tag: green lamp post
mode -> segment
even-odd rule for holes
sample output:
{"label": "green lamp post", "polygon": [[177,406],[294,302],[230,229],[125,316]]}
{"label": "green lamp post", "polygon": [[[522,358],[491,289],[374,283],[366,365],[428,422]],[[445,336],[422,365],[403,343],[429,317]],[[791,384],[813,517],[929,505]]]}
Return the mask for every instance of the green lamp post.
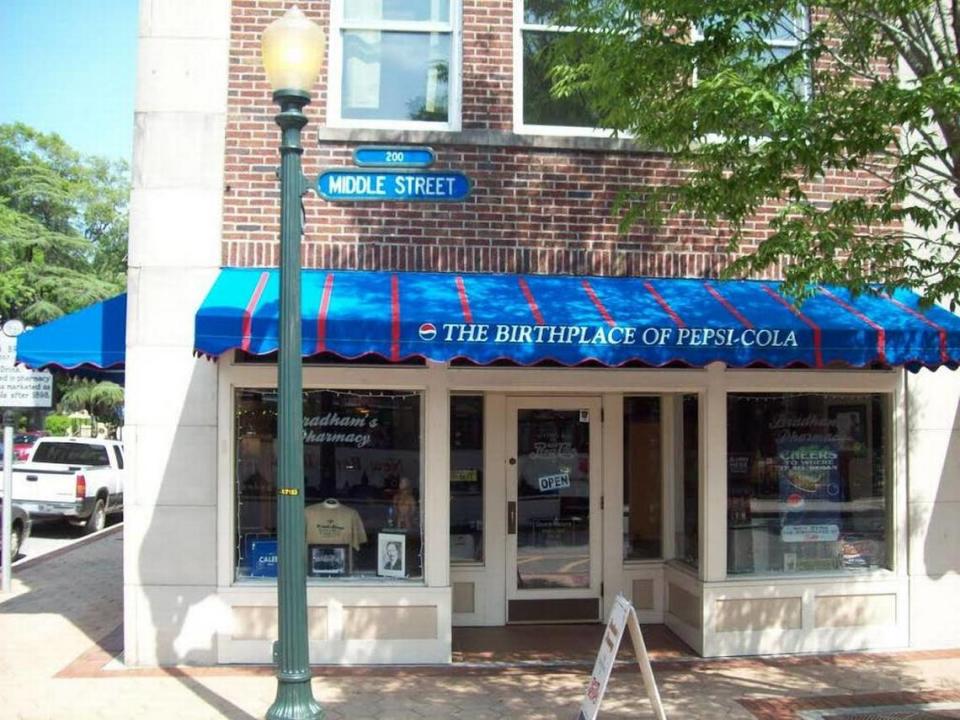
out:
{"label": "green lamp post", "polygon": [[301,199],[309,185],[301,170],[301,131],[308,121],[302,109],[310,100],[309,90],[317,80],[323,57],[325,41],[323,31],[295,7],[267,27],[262,36],[262,58],[265,71],[273,89],[273,99],[281,108],[275,119],[282,132],[281,153],[280,324],[278,370],[278,474],[277,491],[279,639],[274,650],[278,682],[277,696],[267,713],[268,720],[321,720],[325,714],[312,694],[309,662],[306,602],[306,564],[303,481],[301,317],[300,312],[300,245],[302,232]]}

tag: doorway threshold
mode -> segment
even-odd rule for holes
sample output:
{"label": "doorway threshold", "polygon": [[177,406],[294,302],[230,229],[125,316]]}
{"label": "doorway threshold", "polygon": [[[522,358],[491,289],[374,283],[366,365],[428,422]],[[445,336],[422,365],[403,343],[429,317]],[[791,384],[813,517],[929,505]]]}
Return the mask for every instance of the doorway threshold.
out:
{"label": "doorway threshold", "polygon": [[[605,625],[598,623],[583,624],[529,625],[510,625],[498,627],[453,627],[452,656],[454,665],[465,667],[592,667],[602,640]],[[700,659],[696,654],[664,625],[644,625],[642,631],[650,660],[656,662]],[[627,641],[622,644],[618,657],[618,663],[632,663],[635,659],[631,643]]]}

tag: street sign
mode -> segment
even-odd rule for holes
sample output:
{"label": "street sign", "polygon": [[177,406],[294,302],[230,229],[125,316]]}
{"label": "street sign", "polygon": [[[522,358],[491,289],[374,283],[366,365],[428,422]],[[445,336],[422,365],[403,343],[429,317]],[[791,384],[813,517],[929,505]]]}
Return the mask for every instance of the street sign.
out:
{"label": "street sign", "polygon": [[362,167],[401,167],[405,168],[422,167],[427,167],[433,164],[435,160],[435,152],[429,147],[383,146],[360,146],[354,150],[353,156],[355,165]]}
{"label": "street sign", "polygon": [[22,368],[14,368],[0,367],[0,407],[11,408],[23,408],[27,407],[48,408],[52,406],[53,380],[51,373],[47,371],[35,371]]}
{"label": "street sign", "polygon": [[324,172],[317,178],[317,191],[322,198],[329,201],[381,201],[445,202],[465,200],[469,195],[471,190],[471,180],[461,171],[438,171],[412,172],[392,170],[332,169]]}

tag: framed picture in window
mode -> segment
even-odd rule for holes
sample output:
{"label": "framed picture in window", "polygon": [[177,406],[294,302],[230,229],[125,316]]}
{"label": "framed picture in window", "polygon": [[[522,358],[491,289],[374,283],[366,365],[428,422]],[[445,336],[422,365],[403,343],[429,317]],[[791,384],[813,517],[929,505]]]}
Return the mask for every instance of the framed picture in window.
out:
{"label": "framed picture in window", "polygon": [[841,445],[845,449],[858,451],[864,449],[867,437],[867,418],[865,405],[837,405],[829,408],[828,416],[833,425],[836,436]]}
{"label": "framed picture in window", "polygon": [[378,576],[402,578],[406,576],[405,559],[406,553],[405,549],[406,535],[398,533],[378,533],[378,559],[377,572]]}
{"label": "framed picture in window", "polygon": [[341,577],[348,574],[350,546],[346,544],[325,545],[321,544],[310,544],[308,548],[308,574],[312,577]]}

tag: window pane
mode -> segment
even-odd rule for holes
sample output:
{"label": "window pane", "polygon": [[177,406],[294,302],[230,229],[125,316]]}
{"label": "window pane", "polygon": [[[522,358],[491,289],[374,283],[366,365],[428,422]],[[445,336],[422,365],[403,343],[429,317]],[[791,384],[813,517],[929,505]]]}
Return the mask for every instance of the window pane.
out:
{"label": "window pane", "polygon": [[448,89],[451,43],[450,33],[418,33],[363,31],[345,31],[343,35],[344,55],[342,97],[342,116],[351,119],[412,120],[447,122],[448,118]]}
{"label": "window pane", "polygon": [[[308,575],[317,578],[359,577],[378,578],[422,578],[422,557],[420,397],[413,393],[304,390],[304,463]],[[236,553],[238,578],[276,577],[276,392],[272,390],[237,390],[236,440],[237,456],[236,493]]]}
{"label": "window pane", "polygon": [[580,96],[556,98],[551,95],[549,48],[551,44],[561,34],[550,32],[523,31],[523,61],[524,81],[523,91],[524,99],[523,118],[525,124],[546,125],[593,128],[599,126],[596,117],[590,110],[584,98]]}
{"label": "window pane", "polygon": [[517,482],[517,589],[569,589],[590,587],[590,423],[584,420],[580,410],[522,409],[518,411]]}
{"label": "window pane", "polygon": [[483,400],[482,396],[452,396],[451,401],[451,468],[450,485],[451,499],[450,556],[452,562],[483,562]]}
{"label": "window pane", "polygon": [[450,0],[344,0],[344,16],[347,21],[419,21],[450,22]]}
{"label": "window pane", "polygon": [[887,475],[887,404],[884,395],[729,395],[728,403],[728,573],[785,573],[889,567],[888,540],[889,505]]}
{"label": "window pane", "polygon": [[700,470],[699,447],[699,399],[697,395],[684,395],[681,402],[681,425],[682,437],[680,441],[682,456],[681,471],[677,477],[678,490],[676,494],[675,539],[675,550],[677,558],[695,567],[699,566],[699,482]]}
{"label": "window pane", "polygon": [[531,24],[539,24],[548,25],[556,23],[556,19],[566,3],[564,0],[525,0],[524,7],[524,22]]}
{"label": "window pane", "polygon": [[648,559],[661,557],[662,497],[661,462],[661,430],[660,399],[656,397],[629,397],[624,399],[624,464],[623,468],[624,494],[623,545],[624,559]]}

